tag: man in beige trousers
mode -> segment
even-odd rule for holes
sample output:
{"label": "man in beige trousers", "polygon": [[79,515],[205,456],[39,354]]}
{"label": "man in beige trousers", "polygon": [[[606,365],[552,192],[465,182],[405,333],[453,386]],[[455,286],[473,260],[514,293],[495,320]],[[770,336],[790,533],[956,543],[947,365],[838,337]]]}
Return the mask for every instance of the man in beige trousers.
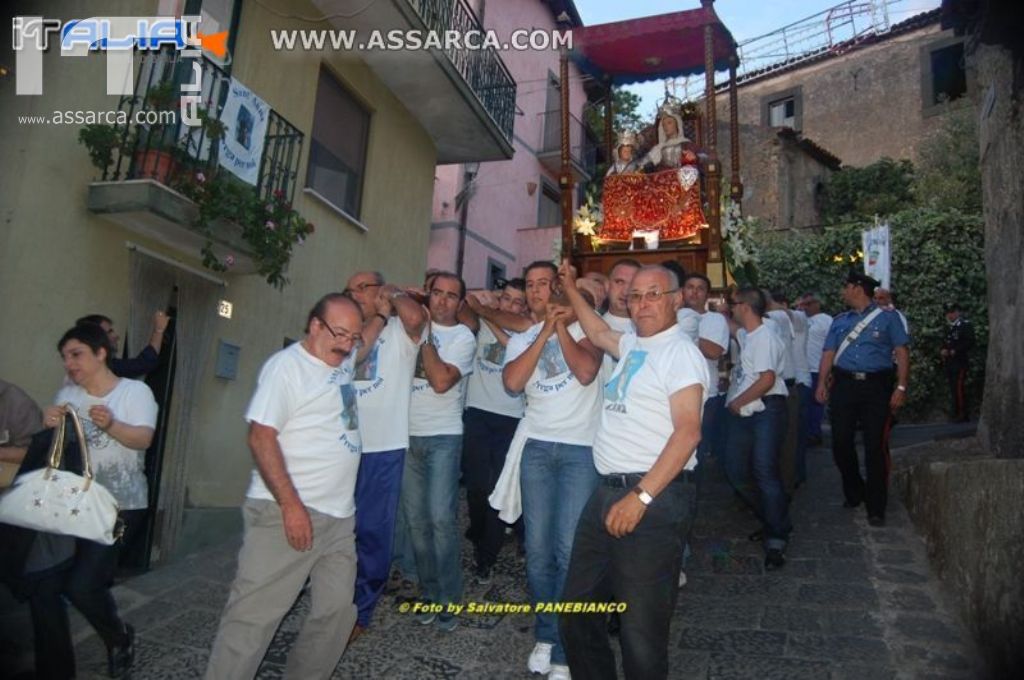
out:
{"label": "man in beige trousers", "polygon": [[243,509],[245,531],[236,577],[217,632],[206,673],[207,680],[245,679],[252,680],[281,621],[309,578],[312,586],[311,610],[290,653],[284,677],[304,680],[329,679],[344,650],[357,616],[353,598],[356,570],[354,523],[354,492],[361,451],[353,372],[363,322],[359,306],[341,294],[328,294],[309,312],[305,339],[275,354],[264,365],[246,415],[250,427],[248,440],[256,465]]}

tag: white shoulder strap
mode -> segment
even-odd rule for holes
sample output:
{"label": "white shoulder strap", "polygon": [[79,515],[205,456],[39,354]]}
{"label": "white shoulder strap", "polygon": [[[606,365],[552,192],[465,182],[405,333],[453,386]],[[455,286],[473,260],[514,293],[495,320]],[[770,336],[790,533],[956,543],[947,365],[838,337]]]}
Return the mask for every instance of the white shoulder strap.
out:
{"label": "white shoulder strap", "polygon": [[835,355],[833,361],[833,366],[837,362],[842,353],[854,342],[868,325],[883,311],[877,307],[857,324],[847,335],[842,342]]}

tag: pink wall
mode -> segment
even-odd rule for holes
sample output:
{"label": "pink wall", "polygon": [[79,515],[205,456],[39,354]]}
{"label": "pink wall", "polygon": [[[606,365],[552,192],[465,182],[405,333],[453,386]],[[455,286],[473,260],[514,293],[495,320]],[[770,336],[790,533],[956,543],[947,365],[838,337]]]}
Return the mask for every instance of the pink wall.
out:
{"label": "pink wall", "polygon": [[[537,225],[542,176],[557,188],[557,176],[545,169],[535,155],[542,144],[549,72],[559,76],[559,59],[557,50],[531,51],[510,51],[500,54],[517,83],[517,106],[522,114],[515,117],[513,146],[515,150],[512,160],[481,163],[467,213],[467,233],[463,275],[470,287],[481,287],[486,283],[488,257],[505,266],[508,277],[518,276],[523,266],[536,259],[550,259],[552,239],[557,235],[556,225]],[[455,207],[455,196],[462,189],[463,166],[437,166],[435,175],[434,208],[427,266],[454,270],[457,256],[457,229],[459,214]],[[484,26],[494,30],[504,39],[515,29],[553,29],[555,25],[551,12],[542,0],[500,1],[491,0],[486,3]],[[586,101],[578,69],[570,63],[570,105],[572,113],[580,119]]]}

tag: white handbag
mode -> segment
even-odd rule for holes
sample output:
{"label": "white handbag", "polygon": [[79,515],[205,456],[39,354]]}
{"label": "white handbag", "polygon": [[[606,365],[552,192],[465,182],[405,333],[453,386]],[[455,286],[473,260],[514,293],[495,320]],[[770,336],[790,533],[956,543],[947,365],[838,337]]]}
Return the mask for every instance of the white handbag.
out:
{"label": "white handbag", "polygon": [[[112,546],[116,539],[114,534],[118,511],[117,502],[107,489],[93,479],[87,443],[79,417],[74,408],[65,403],[66,418],[62,418],[53,435],[46,468],[25,473],[17,477],[12,487],[0,494],[0,522],[44,532],[75,536]],[[60,469],[65,443],[67,417],[71,418],[77,437],[83,463],[83,475]]]}

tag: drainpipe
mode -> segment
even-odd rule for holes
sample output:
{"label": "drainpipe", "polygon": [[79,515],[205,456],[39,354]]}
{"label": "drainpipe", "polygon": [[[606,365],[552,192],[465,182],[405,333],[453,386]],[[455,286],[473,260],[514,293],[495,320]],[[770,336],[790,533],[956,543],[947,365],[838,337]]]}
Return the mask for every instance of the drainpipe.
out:
{"label": "drainpipe", "polygon": [[467,229],[468,209],[472,194],[470,186],[479,170],[480,163],[476,162],[463,164],[463,178],[461,194],[461,203],[459,215],[458,240],[456,263],[456,273],[459,277],[463,276],[465,252],[465,245]]}

